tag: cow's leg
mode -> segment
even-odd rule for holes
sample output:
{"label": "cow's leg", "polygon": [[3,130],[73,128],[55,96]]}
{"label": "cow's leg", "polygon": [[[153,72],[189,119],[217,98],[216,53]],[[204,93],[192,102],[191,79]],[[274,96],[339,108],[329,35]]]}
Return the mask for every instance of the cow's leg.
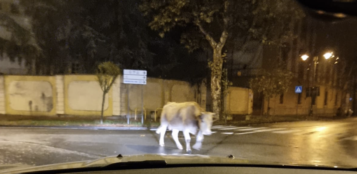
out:
{"label": "cow's leg", "polygon": [[178,149],[182,150],[183,148],[179,141],[178,136],[179,130],[177,130],[173,129],[172,132],[172,136],[178,148]]}
{"label": "cow's leg", "polygon": [[191,138],[188,130],[187,130],[183,131],[183,133],[185,138],[186,144],[186,151],[189,153],[191,153],[191,148],[190,144]]}
{"label": "cow's leg", "polygon": [[196,136],[196,142],[194,146],[193,147],[194,149],[199,150],[200,150],[202,146],[202,142],[204,138],[202,133],[201,130],[199,131],[198,132]]}
{"label": "cow's leg", "polygon": [[160,137],[159,144],[160,146],[164,146],[164,137],[166,132],[167,126],[165,125],[161,125],[159,129],[161,130],[157,131],[160,133]]}
{"label": "cow's leg", "polygon": [[162,126],[159,126],[156,131],[157,134],[161,134],[160,133],[162,129]]}
{"label": "cow's leg", "polygon": [[158,134],[160,134],[162,130],[165,130],[165,132],[168,126],[166,125],[161,124],[157,129],[156,132]]}

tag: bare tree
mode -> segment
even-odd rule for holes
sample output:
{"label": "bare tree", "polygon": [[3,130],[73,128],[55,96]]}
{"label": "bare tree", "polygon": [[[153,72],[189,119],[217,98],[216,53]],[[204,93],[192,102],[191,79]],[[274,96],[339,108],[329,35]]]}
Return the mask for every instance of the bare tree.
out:
{"label": "bare tree", "polygon": [[98,79],[98,81],[103,92],[102,100],[101,115],[101,125],[103,122],[103,116],[105,99],[105,95],[110,91],[111,87],[115,81],[116,77],[121,74],[121,71],[119,67],[111,62],[104,62],[100,64],[99,63],[96,74]]}

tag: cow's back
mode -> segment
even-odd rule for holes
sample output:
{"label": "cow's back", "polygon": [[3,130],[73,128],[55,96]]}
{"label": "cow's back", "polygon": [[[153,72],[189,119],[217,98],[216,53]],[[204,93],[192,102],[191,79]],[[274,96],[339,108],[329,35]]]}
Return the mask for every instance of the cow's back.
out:
{"label": "cow's back", "polygon": [[197,127],[197,118],[201,113],[201,109],[199,105],[195,102],[188,102],[180,103],[170,102],[164,106],[161,118],[161,124],[168,124],[169,128],[181,130],[194,128],[195,130]]}

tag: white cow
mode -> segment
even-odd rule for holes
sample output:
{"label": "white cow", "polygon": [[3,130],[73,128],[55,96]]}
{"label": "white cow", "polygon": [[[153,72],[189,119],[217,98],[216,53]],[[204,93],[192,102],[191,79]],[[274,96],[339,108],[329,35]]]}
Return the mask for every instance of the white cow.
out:
{"label": "white cow", "polygon": [[190,141],[191,139],[189,134],[196,134],[196,144],[192,147],[195,149],[200,149],[202,145],[203,135],[211,135],[211,129],[213,118],[214,113],[208,112],[203,112],[200,106],[195,102],[188,102],[180,103],[170,102],[164,106],[161,116],[161,122],[160,126],[155,133],[160,133],[160,140],[159,142],[160,146],[164,146],[164,136],[166,132],[167,128],[172,130],[172,136],[179,150],[183,148],[179,141],[178,136],[179,131],[183,131],[186,143],[186,151],[191,153]]}

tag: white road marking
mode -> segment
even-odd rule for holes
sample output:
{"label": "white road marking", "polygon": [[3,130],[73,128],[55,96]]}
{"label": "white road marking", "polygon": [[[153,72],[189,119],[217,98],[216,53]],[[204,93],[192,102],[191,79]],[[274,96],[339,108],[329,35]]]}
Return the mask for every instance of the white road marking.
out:
{"label": "white road marking", "polygon": [[256,130],[251,132],[255,132],[258,133],[261,132],[268,132],[273,130],[269,129],[264,129],[262,130]]}
{"label": "white road marking", "polygon": [[217,126],[212,126],[212,129],[216,129],[223,128],[226,126],[219,125],[215,125]]}
{"label": "white road marking", "polygon": [[154,131],[158,130],[156,129],[158,128],[152,128],[149,130]]}
{"label": "white road marking", "polygon": [[331,134],[319,134],[316,136],[325,137],[334,137],[338,135],[339,134],[333,133]]}
{"label": "white road marking", "polygon": [[250,132],[245,132],[239,133],[235,133],[235,135],[241,135],[248,134],[257,133],[254,131]]}
{"label": "white road marking", "polygon": [[357,136],[350,136],[352,137],[347,137],[340,139],[343,140],[349,140],[356,141],[357,140]]}
{"label": "white road marking", "polygon": [[227,135],[231,135],[235,132],[223,132],[221,133]]}
{"label": "white road marking", "polygon": [[220,128],[222,129],[218,129],[221,130],[234,130],[238,128]]}
{"label": "white road marking", "polygon": [[[286,130],[288,128],[268,128],[270,129],[266,129],[264,130],[271,131],[275,131]],[[259,130],[258,129],[258,131],[259,131]]]}
{"label": "white road marking", "polygon": [[241,129],[251,128],[253,127],[238,127],[236,128]]}
{"label": "white road marking", "polygon": [[267,128],[269,129],[263,129],[253,130],[249,132],[234,133],[236,134],[234,135],[239,135],[250,134],[264,132],[268,132],[272,131],[283,130],[287,128],[269,128],[271,129]]}
{"label": "white road marking", "polygon": [[254,127],[244,127],[230,126],[219,125],[215,125],[214,127],[213,125],[211,129],[214,129],[227,130],[242,129],[250,129]]}
{"label": "white road marking", "polygon": [[231,128],[237,128],[237,126],[233,126],[229,125],[230,126],[226,126],[224,127]]}
{"label": "white road marking", "polygon": [[264,129],[267,127],[260,127],[256,128],[252,128],[240,129],[237,131],[248,131],[257,130]]}
{"label": "white road marking", "polygon": [[284,134],[287,133],[292,133],[300,131],[300,130],[293,129],[291,130],[287,130],[275,131],[271,133],[274,133]]}
{"label": "white road marking", "polygon": [[212,126],[211,130],[212,129],[227,130],[242,129],[251,128],[253,127],[243,127],[231,126],[217,125],[216,126]]}

